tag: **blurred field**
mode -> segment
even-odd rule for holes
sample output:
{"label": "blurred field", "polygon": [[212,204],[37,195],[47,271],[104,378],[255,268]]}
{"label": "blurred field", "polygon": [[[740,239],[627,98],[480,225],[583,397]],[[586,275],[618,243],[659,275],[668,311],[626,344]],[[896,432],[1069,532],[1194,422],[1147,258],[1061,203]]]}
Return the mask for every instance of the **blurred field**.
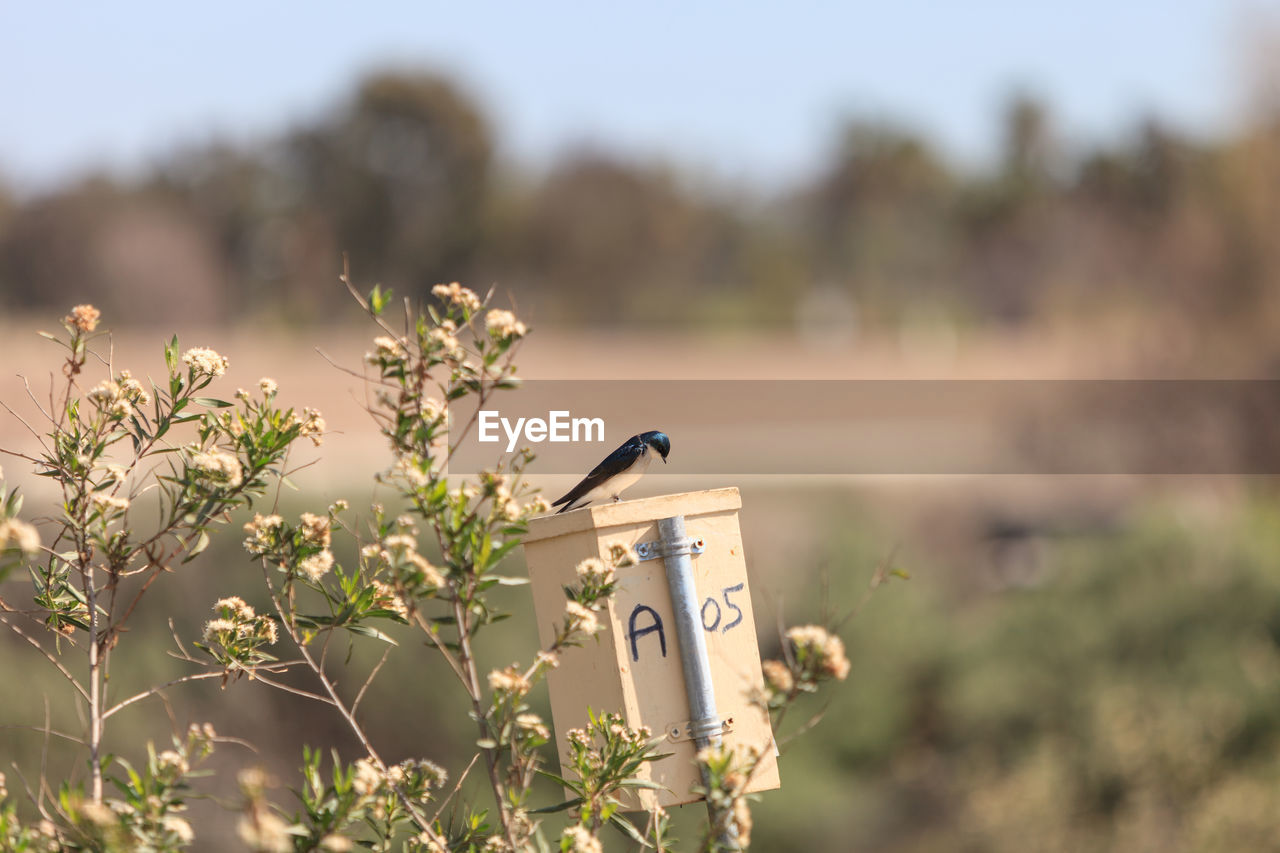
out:
{"label": "blurred field", "polygon": [[[775,624],[830,620],[857,603],[875,566],[890,557],[913,578],[881,589],[844,631],[854,670],[815,729],[783,752],[783,790],[765,795],[757,809],[756,849],[936,851],[1276,849],[1273,818],[1280,806],[1280,526],[1269,484],[1228,478],[1041,477],[713,478],[681,476],[674,454],[671,473],[647,478],[631,496],[725,485],[742,486],[744,534],[763,651],[777,654]],[[1150,359],[1098,336],[994,336],[913,350],[894,338],[823,347],[781,334],[592,334],[537,331],[519,358],[523,375],[536,378],[951,377],[1011,378],[1151,375]],[[178,328],[183,345],[210,345],[232,359],[224,394],[268,374],[279,381],[285,402],[322,408],[332,432],[322,449],[298,457],[297,492],[283,492],[280,509],[295,514],[345,496],[357,509],[382,498],[371,477],[388,459],[361,406],[361,383],[327,363],[313,348],[356,370],[372,331],[356,323],[320,329]],[[357,754],[340,722],[319,707],[256,684],[183,686],[112,721],[111,740],[127,753],[192,721],[212,720],[220,733],[254,745],[221,747],[207,791],[230,798],[235,767],[262,760],[282,787],[293,785],[303,743],[334,744],[349,758]],[[182,674],[182,666],[168,657],[170,617],[184,640],[196,637],[214,599],[235,592],[262,606],[261,574],[239,547],[238,520],[198,560],[163,582],[127,639],[112,682],[119,695]],[[428,650],[411,641],[394,655],[362,711],[389,758],[426,754],[459,773],[468,758],[469,729],[446,673]],[[0,724],[79,730],[66,690],[19,640],[0,639],[0,680],[26,685],[0,701]],[[45,394],[57,349],[31,333],[38,323],[8,321],[3,329],[5,362],[0,398],[32,418],[17,372]],[[481,639],[488,665],[504,665],[535,640],[527,589],[504,596],[515,617]],[[130,330],[114,338],[116,366],[154,375],[162,369],[160,331]],[[36,730],[0,728],[0,754],[24,767],[40,767],[46,743]],[[211,803],[196,803],[193,821],[208,828],[198,850],[227,849],[230,827]],[[47,744],[49,776],[81,778],[84,770],[57,739]],[[34,512],[51,494],[6,458],[8,479],[25,483]],[[31,448],[19,423],[0,418],[0,446]],[[698,809],[677,815],[686,837],[694,835]],[[378,651],[361,645],[353,660],[371,666]],[[540,480],[550,493],[569,484],[562,476]],[[21,596],[22,581],[9,581],[5,599]]]}

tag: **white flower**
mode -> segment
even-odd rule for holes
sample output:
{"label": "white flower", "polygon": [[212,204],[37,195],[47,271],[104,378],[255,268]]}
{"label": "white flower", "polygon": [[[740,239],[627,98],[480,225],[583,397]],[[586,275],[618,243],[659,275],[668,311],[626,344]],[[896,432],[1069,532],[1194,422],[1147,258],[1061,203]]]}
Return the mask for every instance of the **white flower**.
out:
{"label": "white flower", "polygon": [[160,768],[167,771],[174,771],[179,775],[185,775],[189,770],[189,766],[187,760],[178,752],[174,750],[164,750],[156,756],[157,763]]}
{"label": "white flower", "polygon": [[0,551],[8,549],[16,549],[28,554],[38,552],[41,546],[39,534],[35,527],[14,517],[0,522]]}
{"label": "white flower", "polygon": [[175,815],[165,815],[162,820],[163,825],[166,830],[178,837],[179,841],[184,844],[192,842],[194,838],[194,833],[190,824],[184,819]]}
{"label": "white flower", "polygon": [[603,853],[603,848],[600,841],[585,827],[574,825],[564,829],[561,838],[570,842],[569,853]]}
{"label": "white flower", "polygon": [[204,631],[204,641],[208,643],[219,639],[218,635],[226,632],[235,633],[237,629],[236,623],[231,620],[222,618],[210,620],[206,623]]}
{"label": "white flower", "polygon": [[499,309],[493,309],[488,312],[485,319],[486,327],[490,334],[500,338],[523,337],[527,331],[525,324],[517,320],[514,314],[510,311]]}
{"label": "white flower", "polygon": [[123,511],[129,507],[130,501],[126,498],[113,496],[99,492],[92,495],[91,499],[94,505],[101,511],[105,513],[111,510]]}
{"label": "white flower", "polygon": [[576,567],[576,573],[579,578],[599,584],[605,584],[611,582],[614,576],[614,571],[612,567],[606,565],[603,560],[595,557],[589,557],[580,562]]}
{"label": "white flower", "polygon": [[274,379],[267,377],[263,377],[259,382],[259,386],[264,395],[269,396],[274,395],[278,389],[278,385]]}
{"label": "white flower", "polygon": [[352,787],[359,795],[368,796],[374,793],[383,785],[384,777],[370,758],[363,758],[356,762],[354,776],[352,780]]}
{"label": "white flower", "polygon": [[514,664],[502,670],[494,670],[489,673],[487,678],[490,688],[496,692],[506,692],[522,696],[531,689],[531,685]]}
{"label": "white flower", "polygon": [[90,304],[82,304],[73,307],[69,315],[62,320],[65,324],[73,326],[80,332],[93,332],[97,325],[100,317],[100,311]]}
{"label": "white flower", "polygon": [[409,551],[416,551],[416,540],[411,536],[407,534],[395,534],[387,536],[383,543],[385,548],[390,551],[402,550]]}
{"label": "white flower", "polygon": [[389,336],[380,336],[374,339],[374,344],[379,357],[389,360],[403,359],[406,354],[405,349],[399,341]]}
{"label": "white flower", "polygon": [[218,600],[213,607],[215,613],[225,608],[232,611],[238,618],[249,619],[254,618],[256,614],[253,607],[247,604],[244,600],[237,596],[234,596]]}
{"label": "white flower", "polygon": [[182,360],[196,375],[204,375],[215,378],[224,375],[229,365],[229,360],[210,348],[198,347],[189,350],[182,355]]}
{"label": "white flower", "polygon": [[298,437],[309,437],[316,447],[323,445],[323,434],[326,429],[327,425],[319,410],[307,406],[304,410],[304,417]]}
{"label": "white flower", "polygon": [[327,548],[331,543],[331,535],[330,520],[324,516],[320,516],[310,513],[302,513],[300,517],[303,539],[309,544],[318,544]]}
{"label": "white flower", "polygon": [[242,840],[253,849],[267,853],[287,853],[293,849],[289,826],[285,821],[271,811],[263,811],[242,817],[238,825],[238,832]]}
{"label": "white flower", "polygon": [[603,629],[595,613],[578,602],[570,600],[566,604],[566,614],[570,622],[571,628],[580,630],[589,635],[594,635]]}
{"label": "white flower", "polygon": [[203,480],[216,487],[235,488],[241,485],[243,478],[243,469],[237,456],[223,451],[212,450],[207,452],[197,452],[192,454],[190,466],[198,479]]}
{"label": "white flower", "polygon": [[477,295],[469,289],[462,286],[456,281],[449,284],[438,284],[432,288],[433,295],[440,299],[460,306],[469,312],[474,312],[480,308],[481,303]]}
{"label": "white flower", "polygon": [[113,405],[122,398],[122,390],[116,382],[111,380],[104,380],[93,387],[87,394],[89,400],[100,407],[105,408]]}
{"label": "white flower", "polygon": [[298,570],[314,582],[318,582],[332,567],[334,563],[334,558],[331,552],[324,550],[301,561],[298,566]]}

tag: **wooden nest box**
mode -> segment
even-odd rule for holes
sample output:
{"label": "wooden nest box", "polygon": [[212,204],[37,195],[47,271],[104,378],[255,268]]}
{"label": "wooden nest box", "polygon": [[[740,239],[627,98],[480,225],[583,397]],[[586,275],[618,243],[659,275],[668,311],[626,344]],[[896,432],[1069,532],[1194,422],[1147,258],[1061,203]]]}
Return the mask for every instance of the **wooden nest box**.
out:
{"label": "wooden nest box", "polygon": [[780,784],[768,713],[751,703],[749,696],[762,688],[761,667],[738,514],[742,501],[735,487],[599,505],[531,520],[524,545],[542,646],[550,646],[566,609],[565,587],[577,583],[576,566],[590,556],[608,561],[611,545],[629,545],[642,558],[633,566],[617,569],[617,592],[600,615],[604,629],[593,639],[562,652],[560,666],[547,674],[557,746],[564,768],[569,751],[565,733],[586,726],[588,710],[620,713],[631,727],[647,726],[662,741],[658,749],[669,757],[644,765],[644,777],[665,787],[633,791],[629,809],[676,805],[701,799],[691,791],[701,781],[694,759],[696,750],[679,637],[661,542],[659,520],[683,516],[698,607],[723,743],[760,746],[766,755],[747,790],[776,789]]}

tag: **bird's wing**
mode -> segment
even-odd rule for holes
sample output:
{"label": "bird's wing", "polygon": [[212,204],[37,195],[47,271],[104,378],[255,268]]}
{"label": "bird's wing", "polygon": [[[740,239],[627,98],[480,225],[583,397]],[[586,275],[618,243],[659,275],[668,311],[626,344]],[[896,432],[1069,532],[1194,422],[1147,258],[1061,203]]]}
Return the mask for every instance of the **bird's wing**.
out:
{"label": "bird's wing", "polygon": [[581,497],[610,479],[631,467],[643,452],[642,442],[630,440],[613,452],[594,468],[572,489],[561,498],[552,503],[552,506],[566,505],[560,512],[566,511]]}

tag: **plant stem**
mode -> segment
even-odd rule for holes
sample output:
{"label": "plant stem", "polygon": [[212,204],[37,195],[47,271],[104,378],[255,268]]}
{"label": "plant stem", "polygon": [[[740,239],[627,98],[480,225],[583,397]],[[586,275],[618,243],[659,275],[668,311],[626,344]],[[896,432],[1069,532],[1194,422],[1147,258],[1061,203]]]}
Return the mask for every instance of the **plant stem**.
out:
{"label": "plant stem", "polygon": [[85,592],[90,624],[88,656],[89,676],[89,700],[90,732],[89,739],[91,774],[91,795],[94,802],[102,802],[103,786],[100,752],[104,723],[102,709],[100,659],[100,646],[98,636],[98,616],[96,602],[97,590],[92,566],[83,566]]}
{"label": "plant stem", "polygon": [[[453,598],[454,614],[458,631],[458,659],[465,677],[464,685],[472,702],[473,711],[481,739],[492,739],[484,706],[482,705],[478,674],[470,643],[471,626],[465,606],[460,595]],[[516,846],[511,827],[505,788],[499,772],[497,748],[481,746],[506,840],[514,851]]]}

